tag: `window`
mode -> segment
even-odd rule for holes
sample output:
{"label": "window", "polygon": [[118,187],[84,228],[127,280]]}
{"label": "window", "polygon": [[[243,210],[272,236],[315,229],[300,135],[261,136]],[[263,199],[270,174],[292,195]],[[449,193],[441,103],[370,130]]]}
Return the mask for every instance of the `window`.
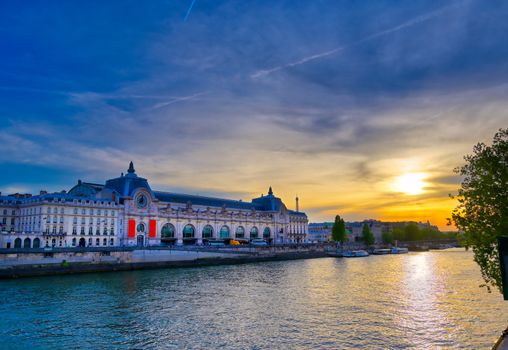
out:
{"label": "window", "polygon": [[258,238],[258,231],[257,227],[252,227],[250,231],[250,237],[251,239],[255,239]]}
{"label": "window", "polygon": [[90,226],[88,232],[89,235],[93,235],[93,230],[92,226]]}
{"label": "window", "polygon": [[98,237],[96,240],[96,246],[100,246],[100,240]]}
{"label": "window", "polygon": [[172,224],[168,223],[164,225],[161,230],[161,238],[162,240],[175,237],[175,228]]}
{"label": "window", "polygon": [[77,233],[77,229],[74,225],[72,232],[73,235],[76,235]]}
{"label": "window", "polygon": [[213,227],[210,225],[206,225],[203,229],[202,234],[202,238],[212,238],[213,236]]}
{"label": "window", "polygon": [[73,220],[73,224],[75,224],[76,226],[77,222],[77,217],[74,217]]}
{"label": "window", "polygon": [[58,213],[58,208],[55,207],[53,213],[56,214]]}
{"label": "window", "polygon": [[85,231],[84,227],[81,227],[80,233],[81,235],[85,235]]}
{"label": "window", "polygon": [[76,238],[73,238],[72,241],[72,245],[73,247],[76,246]]}
{"label": "window", "polygon": [[245,231],[243,227],[241,226],[237,227],[237,228],[235,232],[235,237],[238,238],[244,238],[245,234]]}
{"label": "window", "polygon": [[110,240],[110,245],[113,246],[114,244],[114,240],[112,237]]}
{"label": "window", "polygon": [[183,230],[183,238],[194,238],[195,231],[193,226],[189,224],[185,226]]}
{"label": "window", "polygon": [[114,234],[114,228],[111,228],[110,231],[110,235],[113,236]]}
{"label": "window", "polygon": [[103,240],[103,245],[106,246],[107,244],[107,240],[105,237]]}
{"label": "window", "polygon": [[220,238],[229,238],[229,227],[225,225],[221,227],[220,232]]}
{"label": "window", "polygon": [[264,231],[263,232],[263,238],[265,238],[263,239],[270,238],[271,232],[269,227],[265,227]]}
{"label": "window", "polygon": [[97,225],[96,231],[96,235],[100,235],[100,229]]}
{"label": "window", "polygon": [[105,226],[104,229],[103,234],[106,235],[107,235],[107,229]]}
{"label": "window", "polygon": [[73,209],[73,214],[76,215],[77,215],[78,211],[78,209],[76,208]]}

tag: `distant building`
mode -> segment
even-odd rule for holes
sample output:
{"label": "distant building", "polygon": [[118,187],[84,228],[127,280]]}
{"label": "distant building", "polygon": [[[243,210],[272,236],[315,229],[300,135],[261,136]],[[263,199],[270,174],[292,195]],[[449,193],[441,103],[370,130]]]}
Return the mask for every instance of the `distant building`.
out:
{"label": "distant building", "polygon": [[[385,222],[377,220],[370,219],[356,222],[346,222],[346,233],[350,242],[356,242],[361,241],[363,226],[367,224],[374,236],[376,243],[381,243],[383,233],[388,232],[392,232],[395,227],[403,228],[412,223],[416,224],[420,229],[429,228],[438,231],[438,227],[430,224],[430,222],[425,223],[412,221],[394,222]],[[322,242],[331,241],[331,235],[334,222],[323,222],[321,223],[310,223],[308,228],[309,232],[306,239],[310,242]]]}
{"label": "distant building", "polygon": [[309,223],[308,228],[307,242],[312,243],[326,242],[331,240],[331,233],[334,222],[324,222],[322,223]]}
{"label": "distant building", "polygon": [[247,241],[259,238],[278,243],[292,243],[303,242],[308,232],[308,220],[305,213],[288,209],[281,199],[274,195],[271,186],[267,195],[252,199],[250,202],[166,192],[152,190],[146,178],[137,177],[132,161],[126,175],[105,181],[105,185],[79,181],[69,192],[47,193],[43,190],[37,195],[26,194],[0,195],[0,248],[25,248],[91,246],[95,247],[114,246],[138,246],[180,244],[200,244],[209,239],[235,239]]}

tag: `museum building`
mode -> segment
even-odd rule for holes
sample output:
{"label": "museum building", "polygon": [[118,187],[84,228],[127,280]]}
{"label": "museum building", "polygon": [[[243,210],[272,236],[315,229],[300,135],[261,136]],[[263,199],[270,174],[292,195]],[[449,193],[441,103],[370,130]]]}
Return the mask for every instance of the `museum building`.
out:
{"label": "museum building", "polygon": [[166,192],[152,190],[147,179],[137,176],[132,161],[126,174],[99,184],[79,181],[69,192],[48,193],[41,191],[39,195],[19,194],[0,196],[0,248],[82,247],[135,246],[202,244],[210,240],[222,240],[226,243],[233,239],[246,243],[255,238],[277,243],[304,243],[308,230],[308,219],[305,213],[298,211],[298,197],[295,211],[288,209],[281,199],[274,195],[271,186],[267,194],[253,199],[249,202]]}

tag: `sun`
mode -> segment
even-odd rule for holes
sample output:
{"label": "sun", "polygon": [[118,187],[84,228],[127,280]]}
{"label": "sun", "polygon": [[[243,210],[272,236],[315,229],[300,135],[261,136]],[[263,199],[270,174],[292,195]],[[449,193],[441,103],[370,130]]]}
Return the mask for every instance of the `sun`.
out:
{"label": "sun", "polygon": [[395,178],[393,185],[393,189],[397,192],[404,193],[408,195],[418,195],[424,193],[425,182],[423,181],[426,177],[426,175],[422,173],[407,173],[399,176]]}

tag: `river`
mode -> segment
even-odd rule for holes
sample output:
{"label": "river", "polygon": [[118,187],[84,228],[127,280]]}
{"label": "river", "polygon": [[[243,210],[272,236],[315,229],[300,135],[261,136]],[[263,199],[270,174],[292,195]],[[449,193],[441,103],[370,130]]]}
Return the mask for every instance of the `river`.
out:
{"label": "river", "polygon": [[342,349],[356,348],[375,349],[431,349],[442,348],[489,349],[508,323],[508,304],[496,290],[490,294],[479,286],[482,282],[479,269],[475,264],[471,253],[459,249],[351,259],[329,258],[221,266],[30,278],[0,281],[0,330],[3,349],[105,349],[109,348],[176,349]]}

